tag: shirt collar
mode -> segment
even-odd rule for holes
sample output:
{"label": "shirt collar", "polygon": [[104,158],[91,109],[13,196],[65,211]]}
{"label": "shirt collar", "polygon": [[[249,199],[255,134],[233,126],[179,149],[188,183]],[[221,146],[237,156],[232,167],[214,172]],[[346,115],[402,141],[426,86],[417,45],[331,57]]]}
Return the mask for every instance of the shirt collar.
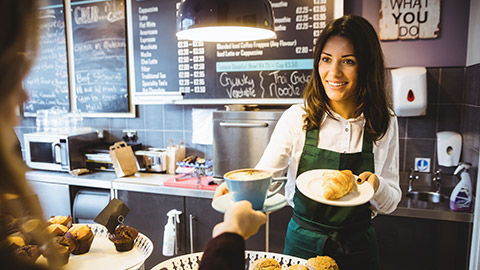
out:
{"label": "shirt collar", "polygon": [[[363,113],[361,113],[361,115],[355,118],[345,119],[333,110],[330,110],[331,114],[333,115],[334,119],[340,121],[343,125],[343,123],[348,122],[351,124],[361,124],[363,127],[365,124],[365,118]],[[326,120],[328,116],[325,112],[323,115],[323,117],[321,123],[324,123]]]}

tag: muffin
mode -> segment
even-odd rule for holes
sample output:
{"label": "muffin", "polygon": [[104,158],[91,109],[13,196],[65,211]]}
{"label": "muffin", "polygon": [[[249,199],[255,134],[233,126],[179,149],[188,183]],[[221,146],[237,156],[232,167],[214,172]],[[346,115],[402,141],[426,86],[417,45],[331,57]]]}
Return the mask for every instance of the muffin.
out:
{"label": "muffin", "polygon": [[307,268],[310,270],[339,270],[339,268],[337,264],[334,259],[328,256],[316,256],[318,257],[314,257],[307,260]]}
{"label": "muffin", "polygon": [[69,216],[51,216],[51,217],[47,222],[50,224],[59,224],[65,226],[69,229],[72,227],[72,218],[69,214]]}
{"label": "muffin", "polygon": [[255,260],[252,265],[252,270],[280,270],[282,269],[278,261],[272,258],[262,258]]}
{"label": "muffin", "polygon": [[306,266],[298,264],[294,265],[291,265],[291,266],[286,269],[288,270],[308,270],[308,268]]}
{"label": "muffin", "polygon": [[30,263],[34,263],[38,258],[41,254],[41,252],[38,246],[36,245],[22,245],[24,246],[17,247],[15,250],[15,254],[21,259]]}
{"label": "muffin", "polygon": [[53,238],[53,243],[61,245],[67,247],[70,253],[75,249],[75,242],[70,238],[68,238],[64,236],[57,236]]}
{"label": "muffin", "polygon": [[[42,252],[43,256],[47,259],[49,266],[54,267],[59,267],[64,265],[68,263],[70,255],[70,247],[65,245],[63,245],[57,242],[54,241],[42,246]],[[61,238],[66,238],[62,236]]]}
{"label": "muffin", "polygon": [[47,230],[48,233],[54,236],[62,236],[68,231],[68,227],[61,224],[52,224],[48,225],[46,230]]}
{"label": "muffin", "polygon": [[116,226],[114,233],[108,235],[108,239],[112,242],[113,242],[117,251],[122,252],[131,250],[133,248],[134,242],[138,235],[138,231],[135,229],[129,226],[125,225],[121,225],[117,227]]}
{"label": "muffin", "polygon": [[89,226],[85,225],[81,225],[77,224],[78,225],[75,225],[66,232],[64,236],[68,238],[72,239],[75,244],[75,247],[71,254],[78,255],[83,254],[88,252],[89,251],[94,238],[94,235]]}
{"label": "muffin", "polygon": [[26,244],[25,239],[22,233],[21,232],[17,232],[8,236],[7,239],[8,245],[16,248],[17,247],[21,247],[25,245]]}

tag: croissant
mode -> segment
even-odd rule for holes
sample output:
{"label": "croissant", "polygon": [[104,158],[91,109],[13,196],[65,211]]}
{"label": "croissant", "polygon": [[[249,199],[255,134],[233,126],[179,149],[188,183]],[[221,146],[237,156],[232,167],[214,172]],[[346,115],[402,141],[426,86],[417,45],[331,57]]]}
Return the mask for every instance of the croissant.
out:
{"label": "croissant", "polygon": [[331,171],[327,171],[323,173],[321,187],[322,187],[323,197],[329,200],[335,200],[341,198],[349,193],[353,190],[355,178],[351,170],[344,170],[340,171],[332,170]]}

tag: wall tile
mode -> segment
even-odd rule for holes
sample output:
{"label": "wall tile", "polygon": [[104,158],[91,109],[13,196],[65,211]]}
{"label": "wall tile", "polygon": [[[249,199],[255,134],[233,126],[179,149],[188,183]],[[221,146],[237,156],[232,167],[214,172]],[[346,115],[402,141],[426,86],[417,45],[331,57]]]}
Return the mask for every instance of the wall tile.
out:
{"label": "wall tile", "polygon": [[145,143],[146,147],[164,148],[166,147],[165,142],[165,135],[163,131],[156,131],[148,130],[146,131],[145,132],[146,136]]}
{"label": "wall tile", "polygon": [[480,89],[480,79],[479,81],[480,75],[480,64],[473,67],[470,67],[466,69],[466,84],[465,88],[466,90],[464,94],[464,103],[470,105],[479,105],[478,102],[480,94],[479,95]]}
{"label": "wall tile", "polygon": [[136,108],[136,117],[134,118],[127,118],[126,121],[126,129],[137,130],[144,130],[145,128],[145,105],[137,105]]}
{"label": "wall tile", "polygon": [[461,128],[462,117],[461,113],[462,109],[462,104],[440,104],[438,112],[438,131],[451,131],[460,132]]}
{"label": "wall tile", "polygon": [[165,110],[165,130],[171,130],[180,131],[184,129],[184,123],[185,115],[184,117],[183,107],[185,106],[170,105],[166,105],[164,106]]}
{"label": "wall tile", "polygon": [[165,119],[164,110],[164,105],[145,105],[144,110],[145,108],[145,129],[150,130],[162,130],[165,128],[164,123],[164,117]]}
{"label": "wall tile", "polygon": [[[404,170],[407,171],[414,166],[415,158],[420,157],[427,158],[431,159],[432,164],[436,164],[436,159],[434,159],[435,153],[436,140],[432,139],[420,139],[408,138],[406,142],[407,151],[405,159],[405,166]],[[435,169],[432,165],[431,170]]]}
{"label": "wall tile", "polygon": [[399,138],[405,138],[406,136],[407,122],[407,118],[401,117],[399,117],[397,118],[399,130]]}
{"label": "wall tile", "polygon": [[408,123],[407,124],[407,132],[406,136],[409,138],[436,138],[436,131],[437,111],[438,105],[433,104],[429,104],[427,108],[427,112],[425,116],[411,117],[407,118]]}
{"label": "wall tile", "polygon": [[110,118],[109,121],[109,128],[112,129],[118,129],[122,130],[125,129],[126,125],[126,118]]}
{"label": "wall tile", "polygon": [[441,69],[440,94],[440,103],[447,104],[461,104],[463,100],[463,96],[465,75],[465,68],[461,67],[456,68],[443,68]]}
{"label": "wall tile", "polygon": [[427,92],[427,96],[428,104],[437,104],[439,101],[439,87],[440,79],[439,81],[440,75],[440,69],[438,68],[428,68],[427,71],[427,87],[428,91]]}
{"label": "wall tile", "polygon": [[401,171],[405,171],[405,149],[406,145],[405,141],[407,140],[401,138],[400,140],[399,138],[399,170]]}

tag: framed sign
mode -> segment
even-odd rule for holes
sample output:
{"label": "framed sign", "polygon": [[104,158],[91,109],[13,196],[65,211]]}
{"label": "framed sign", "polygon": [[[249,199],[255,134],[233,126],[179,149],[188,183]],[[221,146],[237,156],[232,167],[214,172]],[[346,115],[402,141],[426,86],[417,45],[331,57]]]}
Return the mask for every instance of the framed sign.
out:
{"label": "framed sign", "polygon": [[440,29],[439,27],[440,21],[440,0],[414,0],[410,1],[402,0],[381,0],[379,27],[380,28],[379,35],[381,40],[414,39],[425,39],[438,38]]}

